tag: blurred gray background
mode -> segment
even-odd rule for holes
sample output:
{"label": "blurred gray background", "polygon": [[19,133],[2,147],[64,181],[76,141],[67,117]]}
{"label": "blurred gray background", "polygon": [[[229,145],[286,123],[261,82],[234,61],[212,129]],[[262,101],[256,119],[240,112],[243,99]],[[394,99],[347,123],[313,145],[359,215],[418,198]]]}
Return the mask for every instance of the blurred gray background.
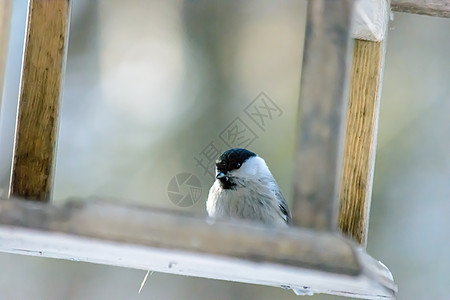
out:
{"label": "blurred gray background", "polygon": [[[73,6],[66,78],[61,113],[54,202],[61,203],[70,198],[104,198],[108,200],[205,213],[205,201],[212,179],[194,160],[211,141],[225,148],[218,135],[238,116],[258,138],[248,147],[264,157],[286,196],[290,200],[293,174],[292,164],[305,20],[305,2],[293,0],[273,1],[139,1],[73,0]],[[389,30],[380,119],[375,177],[368,244],[368,252],[390,268],[399,287],[399,299],[450,299],[450,20],[406,14],[395,14]],[[148,280],[141,294],[137,293],[145,271],[59,260],[0,254],[0,299],[296,299],[292,292],[276,288],[155,273]],[[0,191],[8,186],[26,14],[26,1],[14,1],[9,50],[1,114],[0,151]],[[181,172],[190,172],[200,179],[202,187],[201,199],[190,208],[179,208],[168,200],[167,186],[171,178]],[[262,129],[245,116],[244,109],[263,91],[283,111]],[[312,299],[342,299],[338,297],[318,295]]]}

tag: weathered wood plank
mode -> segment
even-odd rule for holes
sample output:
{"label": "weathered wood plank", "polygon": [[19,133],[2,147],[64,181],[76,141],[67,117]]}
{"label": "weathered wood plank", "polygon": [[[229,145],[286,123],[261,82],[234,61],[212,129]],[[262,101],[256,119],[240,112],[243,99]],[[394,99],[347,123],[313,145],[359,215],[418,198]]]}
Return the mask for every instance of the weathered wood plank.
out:
{"label": "weathered wood plank", "polygon": [[432,16],[450,18],[450,0],[391,0],[391,8],[393,11],[420,14]]}
{"label": "weathered wood plank", "polygon": [[14,152],[10,190],[11,195],[24,197],[28,199],[43,201],[49,201],[53,180],[53,174],[59,114],[59,104],[62,92],[62,85],[68,39],[69,13],[70,5],[69,0],[29,0],[25,46],[18,110]]}
{"label": "weathered wood plank", "polygon": [[344,161],[343,178],[340,196],[340,207],[338,219],[339,228],[346,234],[356,240],[360,244],[366,246],[372,188],[374,168],[381,87],[384,58],[384,43],[356,40],[354,46],[353,60],[347,117],[346,139]]}
{"label": "weathered wood plank", "polygon": [[2,0],[0,3],[0,108],[1,108],[3,92],[4,77],[6,64],[10,27],[12,8],[12,0]]}
{"label": "weathered wood plank", "polygon": [[227,223],[183,214],[152,210],[148,208],[118,205],[95,202],[69,204],[59,207],[36,202],[0,199],[0,251],[12,253],[75,260],[170,273],[269,285],[294,287],[316,293],[325,293],[369,299],[393,299],[397,290],[388,269],[363,252],[354,248],[353,244],[338,234],[295,228],[281,229],[262,227],[249,223]]}
{"label": "weathered wood plank", "polygon": [[346,88],[347,71],[349,63],[349,51],[351,50],[350,35],[353,1],[315,0],[308,2],[307,19],[303,59],[299,108],[298,140],[295,171],[293,214],[294,223],[303,227],[322,229],[337,229],[337,223],[338,196],[337,190],[339,186],[342,152],[342,143],[345,115],[345,109],[347,105]]}

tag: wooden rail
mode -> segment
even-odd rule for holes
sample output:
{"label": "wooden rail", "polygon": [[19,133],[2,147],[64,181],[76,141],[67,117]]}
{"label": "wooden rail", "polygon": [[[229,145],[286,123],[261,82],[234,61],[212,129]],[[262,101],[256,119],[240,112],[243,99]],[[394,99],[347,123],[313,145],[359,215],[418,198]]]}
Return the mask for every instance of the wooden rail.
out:
{"label": "wooden rail", "polygon": [[69,12],[70,6],[69,0],[29,0],[25,46],[20,89],[13,161],[10,190],[11,195],[23,197],[32,200],[49,201],[52,187],[60,102],[68,41]]}
{"label": "wooden rail", "polygon": [[276,286],[296,288],[309,293],[326,293],[366,299],[394,299],[397,291],[388,269],[356,247],[353,243],[338,234],[297,228],[280,229],[263,227],[256,224],[240,222],[228,223],[208,220],[203,217],[133,206],[103,203],[92,201],[71,203],[58,207],[50,204],[28,201],[0,199],[0,251],[12,253],[112,265],[161,272]]}
{"label": "wooden rail", "polygon": [[450,18],[450,0],[391,0],[391,10],[398,12],[403,12],[419,14],[440,17]]}

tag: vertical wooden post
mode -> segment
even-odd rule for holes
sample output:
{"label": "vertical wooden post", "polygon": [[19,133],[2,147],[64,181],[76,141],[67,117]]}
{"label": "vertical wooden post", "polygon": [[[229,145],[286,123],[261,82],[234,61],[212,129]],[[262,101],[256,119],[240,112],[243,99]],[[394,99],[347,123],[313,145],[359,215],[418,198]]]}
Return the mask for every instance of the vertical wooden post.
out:
{"label": "vertical wooden post", "polygon": [[19,101],[10,189],[10,195],[17,196],[39,201],[49,201],[52,187],[59,112],[59,104],[62,92],[63,76],[65,69],[70,11],[70,0],[29,0],[27,24]]}
{"label": "vertical wooden post", "polygon": [[294,184],[294,193],[293,218],[296,225],[324,230],[337,229],[338,189],[340,185],[340,174],[342,158],[342,141],[347,100],[347,77],[351,46],[350,39],[353,1],[347,0],[308,0],[307,20],[303,60],[299,110],[298,142],[296,158],[296,180]]}
{"label": "vertical wooden post", "polygon": [[346,141],[345,148],[343,176],[340,198],[340,206],[338,219],[339,227],[344,233],[353,238],[362,245],[366,246],[374,168],[377,130],[379,111],[379,104],[384,56],[384,42],[374,42],[355,39],[349,99],[349,105],[347,115]]}
{"label": "vertical wooden post", "polygon": [[12,7],[12,0],[2,0],[0,3],[0,107],[1,109],[2,98],[3,92],[4,78],[6,63],[8,47],[9,36],[10,30],[10,26]]}

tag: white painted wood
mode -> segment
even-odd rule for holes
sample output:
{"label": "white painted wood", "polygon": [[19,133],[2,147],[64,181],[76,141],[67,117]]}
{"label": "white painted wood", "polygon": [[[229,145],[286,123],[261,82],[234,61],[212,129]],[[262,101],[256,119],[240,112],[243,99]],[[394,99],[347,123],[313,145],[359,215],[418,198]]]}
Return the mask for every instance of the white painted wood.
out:
{"label": "white painted wood", "polygon": [[356,1],[355,10],[355,16],[352,33],[353,38],[372,41],[380,41],[384,40],[388,23],[390,11],[389,0],[360,0]]}
{"label": "white painted wood", "polygon": [[246,223],[209,222],[202,218],[152,210],[147,208],[95,203],[78,203],[57,207],[47,204],[0,199],[0,251],[11,253],[81,261],[176,274],[275,286],[296,288],[307,293],[325,293],[367,299],[394,299],[397,290],[389,270],[343,237],[330,233],[293,228],[282,230],[261,227]]}

